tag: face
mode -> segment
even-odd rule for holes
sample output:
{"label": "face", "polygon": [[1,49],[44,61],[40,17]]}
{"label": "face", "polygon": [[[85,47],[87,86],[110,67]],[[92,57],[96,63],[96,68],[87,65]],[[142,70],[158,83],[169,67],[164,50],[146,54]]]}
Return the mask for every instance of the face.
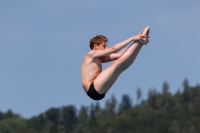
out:
{"label": "face", "polygon": [[104,50],[105,49],[107,45],[105,41],[101,41],[103,42],[99,45],[96,45],[95,43],[94,48],[96,50]]}

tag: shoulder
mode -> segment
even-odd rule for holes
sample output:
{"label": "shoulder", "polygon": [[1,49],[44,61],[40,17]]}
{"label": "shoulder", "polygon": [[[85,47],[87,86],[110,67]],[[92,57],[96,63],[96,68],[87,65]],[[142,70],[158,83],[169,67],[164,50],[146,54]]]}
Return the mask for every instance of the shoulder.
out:
{"label": "shoulder", "polygon": [[84,60],[93,60],[97,57],[93,56],[95,55],[95,51],[93,50],[89,51],[84,57]]}
{"label": "shoulder", "polygon": [[92,50],[90,51],[85,55],[89,56],[93,55],[95,51],[96,50]]}
{"label": "shoulder", "polygon": [[92,58],[94,57],[92,56],[96,53],[94,52],[96,51],[92,50],[88,52],[85,56],[85,57]]}
{"label": "shoulder", "polygon": [[100,53],[100,50],[93,50],[89,51],[86,55],[86,57],[91,58],[97,58],[96,55],[99,51]]}
{"label": "shoulder", "polygon": [[94,53],[91,51],[89,52],[84,56],[82,64],[84,65],[88,65],[97,61],[98,57],[96,57],[92,55]]}

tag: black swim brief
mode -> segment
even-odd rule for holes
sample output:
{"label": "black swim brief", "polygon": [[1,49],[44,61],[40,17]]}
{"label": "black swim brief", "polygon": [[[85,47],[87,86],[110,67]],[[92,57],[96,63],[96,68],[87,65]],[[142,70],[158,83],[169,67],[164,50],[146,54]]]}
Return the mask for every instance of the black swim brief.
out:
{"label": "black swim brief", "polygon": [[93,83],[92,83],[89,88],[87,94],[88,96],[94,100],[100,100],[104,98],[105,97],[105,93],[101,94],[98,93],[95,89]]}

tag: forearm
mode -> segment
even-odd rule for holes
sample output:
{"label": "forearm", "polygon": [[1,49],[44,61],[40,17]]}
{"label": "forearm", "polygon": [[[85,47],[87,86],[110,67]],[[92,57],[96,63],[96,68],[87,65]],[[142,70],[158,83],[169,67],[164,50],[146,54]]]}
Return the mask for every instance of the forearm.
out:
{"label": "forearm", "polygon": [[131,42],[134,41],[134,37],[135,36],[131,37],[125,40],[114,45],[113,48],[117,50],[115,51],[118,51],[124,47]]}

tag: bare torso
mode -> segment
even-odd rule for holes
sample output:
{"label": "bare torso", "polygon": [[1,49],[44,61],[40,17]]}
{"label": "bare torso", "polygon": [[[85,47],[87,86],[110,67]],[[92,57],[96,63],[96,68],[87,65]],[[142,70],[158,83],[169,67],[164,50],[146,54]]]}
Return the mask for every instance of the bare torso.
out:
{"label": "bare torso", "polygon": [[101,62],[99,58],[94,58],[90,56],[87,54],[86,54],[83,60],[82,65],[81,71],[82,85],[85,91],[87,92],[89,88],[89,87],[91,84],[95,79],[101,72],[102,70],[102,66]]}

